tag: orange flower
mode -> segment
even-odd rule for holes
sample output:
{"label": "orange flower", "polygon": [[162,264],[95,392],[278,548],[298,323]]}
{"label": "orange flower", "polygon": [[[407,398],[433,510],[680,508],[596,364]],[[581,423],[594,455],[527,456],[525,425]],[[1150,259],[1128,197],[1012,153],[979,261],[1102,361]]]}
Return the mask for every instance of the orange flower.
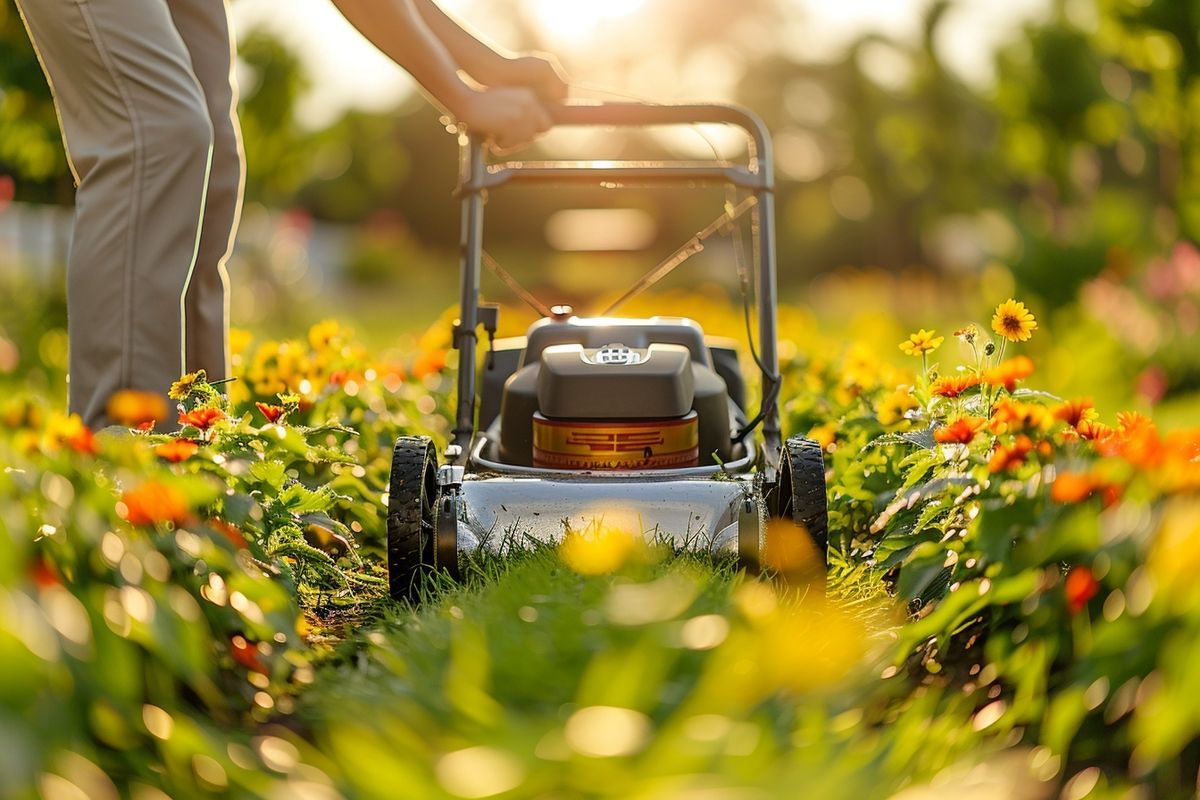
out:
{"label": "orange flower", "polygon": [[989,460],[988,467],[991,473],[1005,472],[1020,466],[1024,463],[1028,454],[1034,447],[1033,443],[1026,435],[1020,435],[1012,445],[1003,445],[997,446]]}
{"label": "orange flower", "polygon": [[85,425],[77,413],[66,417],[54,415],[47,426],[46,437],[49,446],[54,448],[67,447],[78,453],[89,455],[95,455],[98,451],[93,432]]}
{"label": "orange flower", "polygon": [[230,652],[235,661],[246,669],[266,675],[268,670],[258,657],[257,646],[249,642],[242,635],[234,635],[231,639]]}
{"label": "orange flower", "polygon": [[94,435],[91,429],[86,426],[81,425],[78,430],[73,433],[64,440],[67,445],[73,450],[79,453],[87,455],[95,455],[98,451]]}
{"label": "orange flower", "polygon": [[446,364],[446,352],[441,349],[421,352],[414,361],[412,372],[413,376],[420,379],[442,371]]}
{"label": "orange flower", "polygon": [[934,395],[947,398],[957,397],[967,390],[979,384],[981,379],[978,375],[969,374],[958,376],[941,378],[934,383],[931,390]]}
{"label": "orange flower", "polygon": [[180,525],[188,519],[189,513],[186,498],[180,490],[172,486],[150,479],[136,488],[124,492],[117,511],[126,521],[136,525],[152,525],[162,522],[170,522]]}
{"label": "orange flower", "polygon": [[195,455],[199,448],[196,443],[187,439],[177,438],[155,446],[154,451],[159,457],[174,463],[179,463]]}
{"label": "orange flower", "polygon": [[1047,412],[1042,406],[1028,403],[1023,403],[1008,399],[1004,399],[997,403],[993,409],[990,426],[993,432],[997,434],[1031,429],[1035,430],[1043,427],[1047,418]]}
{"label": "orange flower", "polygon": [[987,421],[980,417],[967,416],[957,418],[934,432],[934,437],[937,442],[945,444],[952,443],[969,444]]}
{"label": "orange flower", "polygon": [[1097,442],[1097,448],[1103,455],[1120,455],[1132,464],[1142,469],[1152,469],[1160,466],[1168,454],[1155,427],[1138,427],[1131,429],[1118,429],[1109,433],[1106,438]]}
{"label": "orange flower", "polygon": [[1079,398],[1067,402],[1055,408],[1052,413],[1054,418],[1064,421],[1072,427],[1077,428],[1085,421],[1094,421],[1098,416],[1094,408],[1094,404],[1090,398]]}
{"label": "orange flower", "polygon": [[1093,494],[1098,487],[1098,483],[1093,476],[1070,472],[1063,472],[1058,474],[1051,488],[1051,500],[1056,503],[1069,504],[1081,502]]}
{"label": "orange flower", "polygon": [[190,426],[203,431],[207,430],[215,423],[225,417],[224,412],[219,408],[209,406],[197,408],[188,412],[182,412],[178,419],[179,425]]}
{"label": "orange flower", "polygon": [[1137,412],[1118,412],[1117,417],[1117,427],[1120,432],[1126,434],[1136,431],[1152,431],[1156,430],[1155,424],[1149,417]]}
{"label": "orange flower", "polygon": [[168,419],[168,409],[166,400],[160,394],[130,389],[124,389],[111,394],[106,406],[106,414],[113,423],[130,427],[138,427],[146,423],[152,424]]}
{"label": "orange flower", "polygon": [[286,410],[283,406],[267,404],[262,402],[255,402],[256,407],[263,415],[269,423],[275,423],[285,414]]}
{"label": "orange flower", "polygon": [[1017,382],[1027,377],[1033,373],[1034,367],[1033,361],[1026,356],[1021,355],[1005,361],[983,373],[982,380],[992,386],[1002,386],[1009,392],[1014,391]]}
{"label": "orange flower", "polygon": [[1089,600],[1099,592],[1100,585],[1090,569],[1083,565],[1076,565],[1071,568],[1067,575],[1064,590],[1067,602],[1068,611],[1072,614],[1076,614],[1085,609]]}
{"label": "orange flower", "polygon": [[1075,429],[1082,438],[1096,442],[1101,443],[1112,438],[1116,432],[1112,427],[1093,420],[1083,420]]}

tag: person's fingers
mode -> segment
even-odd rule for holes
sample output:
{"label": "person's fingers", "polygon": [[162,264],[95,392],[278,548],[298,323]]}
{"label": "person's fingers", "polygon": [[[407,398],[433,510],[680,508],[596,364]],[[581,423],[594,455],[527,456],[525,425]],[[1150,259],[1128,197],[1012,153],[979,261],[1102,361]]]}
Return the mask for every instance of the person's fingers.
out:
{"label": "person's fingers", "polygon": [[535,101],[528,117],[533,125],[535,133],[540,133],[549,130],[554,124],[553,120],[548,112],[541,103]]}

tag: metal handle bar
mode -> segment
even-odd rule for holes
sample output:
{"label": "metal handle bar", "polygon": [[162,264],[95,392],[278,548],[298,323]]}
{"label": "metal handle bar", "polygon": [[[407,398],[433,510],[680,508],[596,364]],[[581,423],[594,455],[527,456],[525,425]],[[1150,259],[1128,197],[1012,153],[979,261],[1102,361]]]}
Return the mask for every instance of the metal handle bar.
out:
{"label": "metal handle bar", "polygon": [[712,185],[731,185],[754,191],[773,191],[773,170],[769,135],[762,120],[750,110],[738,106],[722,104],[658,105],[630,103],[608,103],[596,105],[569,104],[552,107],[550,111],[555,126],[598,126],[638,127],[658,125],[732,124],[746,133],[751,143],[749,164],[745,166],[716,162],[648,161],[511,161],[487,165],[484,152],[485,144],[476,137],[470,137],[468,160],[477,158],[486,165],[480,173],[463,175],[460,192],[480,191],[515,182],[559,185],[585,183],[609,186]]}
{"label": "metal handle bar", "polygon": [[[552,118],[556,126],[618,126],[622,127],[663,125],[712,124],[729,124],[739,127],[749,135],[754,144],[754,152],[760,159],[769,155],[769,133],[761,118],[748,108],[729,104],[676,104],[604,103],[600,104],[564,104],[550,108]],[[766,171],[764,163],[761,168]]]}

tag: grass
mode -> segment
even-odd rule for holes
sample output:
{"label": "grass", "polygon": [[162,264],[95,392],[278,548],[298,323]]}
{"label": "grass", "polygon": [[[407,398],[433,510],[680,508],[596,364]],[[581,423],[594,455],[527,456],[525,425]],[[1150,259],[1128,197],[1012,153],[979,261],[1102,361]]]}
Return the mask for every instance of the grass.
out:
{"label": "grass", "polygon": [[475,557],[463,585],[437,584],[417,609],[380,600],[381,617],[353,633],[326,659],[295,715],[313,734],[319,748],[339,763],[347,784],[363,797],[385,797],[392,786],[405,785],[410,796],[615,797],[887,797],[897,785],[883,774],[892,737],[858,723],[878,693],[879,651],[896,619],[878,582],[859,569],[835,565],[828,590],[818,584],[791,587],[747,577],[730,562],[714,562],[686,554],[642,553],[613,574],[584,576],[567,567],[554,549],[542,548],[501,557]]}

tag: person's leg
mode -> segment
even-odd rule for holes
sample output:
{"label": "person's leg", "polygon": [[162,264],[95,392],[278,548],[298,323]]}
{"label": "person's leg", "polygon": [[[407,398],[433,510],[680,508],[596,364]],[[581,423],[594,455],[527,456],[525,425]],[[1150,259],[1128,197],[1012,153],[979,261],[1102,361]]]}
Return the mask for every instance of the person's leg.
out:
{"label": "person's leg", "polygon": [[204,92],[214,131],[214,144],[206,207],[196,263],[186,297],[186,368],[188,373],[203,368],[211,381],[228,377],[229,362],[227,339],[229,290],[226,262],[233,248],[241,205],[244,182],[244,160],[236,108],[238,94],[235,76],[235,46],[225,3],[220,0],[168,0],[168,6],[180,35],[190,54],[193,70]]}
{"label": "person's leg", "polygon": [[[68,264],[68,283],[70,408],[94,428],[108,423],[104,409],[111,394],[123,388],[163,394],[183,370],[183,294],[193,267],[204,208],[213,133],[204,97],[164,0],[19,0],[18,5],[51,85],[78,188],[74,237]],[[158,421],[166,428],[175,420]]]}

